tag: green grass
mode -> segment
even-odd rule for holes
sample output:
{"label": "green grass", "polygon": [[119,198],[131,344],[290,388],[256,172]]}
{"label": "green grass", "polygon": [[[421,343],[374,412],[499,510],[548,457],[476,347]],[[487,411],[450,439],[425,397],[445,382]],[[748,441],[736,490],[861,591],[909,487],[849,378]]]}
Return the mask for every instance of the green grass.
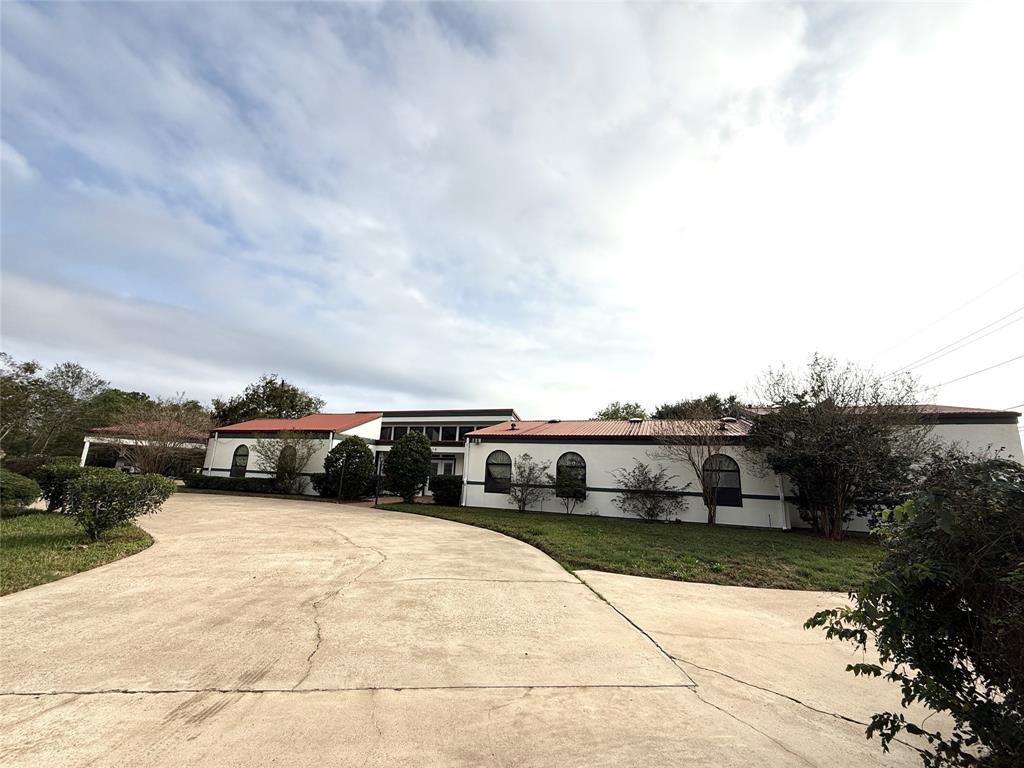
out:
{"label": "green grass", "polygon": [[853,537],[841,542],[828,541],[803,531],[784,532],[687,523],[648,523],[636,520],[544,513],[521,513],[514,511],[399,503],[382,505],[382,508],[436,517],[494,530],[529,543],[551,556],[568,570],[589,569],[649,577],[727,585],[789,589],[847,591],[862,585],[882,555],[879,546],[865,537]]}
{"label": "green grass", "polygon": [[62,578],[136,553],[150,546],[153,540],[146,532],[134,525],[125,525],[109,531],[101,541],[90,544],[73,520],[60,514],[44,513],[32,513],[14,517],[0,518],[0,595],[6,594]]}

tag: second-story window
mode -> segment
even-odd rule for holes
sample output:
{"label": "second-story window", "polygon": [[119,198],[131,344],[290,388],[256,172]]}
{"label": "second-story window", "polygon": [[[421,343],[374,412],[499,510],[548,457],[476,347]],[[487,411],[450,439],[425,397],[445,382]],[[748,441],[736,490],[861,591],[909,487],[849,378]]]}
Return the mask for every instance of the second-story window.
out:
{"label": "second-story window", "polygon": [[381,429],[380,440],[388,441],[392,439],[392,426],[382,426]]}
{"label": "second-story window", "polygon": [[443,426],[441,429],[441,441],[457,441],[457,428],[454,426]]}
{"label": "second-story window", "polygon": [[440,438],[440,428],[436,426],[426,426],[426,431],[427,437],[433,442],[437,442]]}
{"label": "second-story window", "polygon": [[407,427],[397,427],[397,426],[393,428],[393,439],[397,440],[402,437],[407,433],[408,429]]}

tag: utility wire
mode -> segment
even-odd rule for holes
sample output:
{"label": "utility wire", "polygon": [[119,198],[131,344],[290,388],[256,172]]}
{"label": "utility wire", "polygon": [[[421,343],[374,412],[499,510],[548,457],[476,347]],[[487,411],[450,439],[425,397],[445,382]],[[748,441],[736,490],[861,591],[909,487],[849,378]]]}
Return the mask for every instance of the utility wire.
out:
{"label": "utility wire", "polygon": [[[1014,315],[1024,312],[1024,304],[1022,306],[986,325],[981,327],[950,343],[905,365],[889,374],[890,377],[924,366],[949,354],[964,348],[992,334],[1023,320],[1024,317],[1020,317],[976,338],[970,338],[984,331]],[[967,339],[971,339],[963,344],[959,344]],[[949,348],[955,346],[954,350]]]}
{"label": "utility wire", "polygon": [[887,348],[869,358],[869,360],[874,360],[889,352],[921,334],[960,310],[978,300],[1006,282],[1023,273],[1024,269],[1021,269],[1002,279],[972,298],[943,315],[937,319]]}
{"label": "utility wire", "polygon": [[1014,410],[1018,408],[1024,407],[1024,403],[1020,403],[1020,404],[1013,405],[1002,409],[1004,411],[1009,411]]}
{"label": "utility wire", "polygon": [[1002,366],[1008,364],[1017,360],[1024,359],[1024,355],[1020,355],[993,365],[956,378],[937,385],[937,388],[945,386],[952,383],[960,381],[973,376]]}

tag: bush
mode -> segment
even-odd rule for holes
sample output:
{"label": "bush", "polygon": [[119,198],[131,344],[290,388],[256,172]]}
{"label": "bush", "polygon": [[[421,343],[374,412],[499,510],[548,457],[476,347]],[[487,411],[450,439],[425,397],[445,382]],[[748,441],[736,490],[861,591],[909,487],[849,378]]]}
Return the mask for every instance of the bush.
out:
{"label": "bush", "polygon": [[679,488],[673,485],[674,475],[669,475],[666,469],[659,465],[657,470],[636,459],[634,466],[630,469],[620,468],[612,472],[621,490],[617,499],[613,501],[626,515],[633,515],[648,521],[656,521],[663,518],[667,521],[688,508],[688,501],[679,493],[687,487]]}
{"label": "bush", "polygon": [[40,497],[40,486],[32,479],[3,468],[0,471],[0,509],[7,515],[19,514]]}
{"label": "bush", "polygon": [[29,456],[4,456],[2,460],[2,467],[11,472],[31,478],[37,469],[47,462],[46,456],[38,455],[31,455]]}
{"label": "bush", "polygon": [[238,478],[193,474],[185,476],[184,481],[185,486],[189,488],[212,490],[232,491],[258,493],[273,493],[276,482],[275,478],[266,478],[244,477]]}
{"label": "bush", "polygon": [[882,664],[856,663],[846,668],[857,675],[881,676],[901,686],[904,707],[916,702],[951,715],[955,727],[947,734],[925,731],[922,724],[908,722],[903,713],[886,712],[873,715],[866,733],[880,735],[883,750],[903,731],[926,737],[930,748],[921,755],[925,765],[1006,767],[1024,765],[1024,513],[1024,467],[1010,460],[975,458],[953,450],[933,461],[918,494],[886,515],[876,532],[886,551],[873,579],[859,592],[852,595],[854,606],[820,612],[807,621],[807,627],[826,626],[828,637],[849,640],[865,650],[872,637]]}
{"label": "bush", "polygon": [[461,495],[463,484],[463,475],[433,475],[430,479],[430,486],[433,496],[433,502],[440,505],[451,506],[459,506],[461,502]]}
{"label": "bush", "polygon": [[64,513],[77,521],[91,541],[98,541],[105,532],[117,526],[132,522],[139,516],[156,512],[160,506],[175,490],[174,482],[158,474],[131,475],[112,469],[88,469],[68,485]]}
{"label": "bush", "polygon": [[429,439],[423,433],[409,432],[396,441],[388,454],[384,469],[387,487],[403,498],[406,503],[411,503],[426,483],[430,474],[432,453]]}
{"label": "bush", "polygon": [[41,491],[41,496],[47,503],[47,511],[58,511],[65,505],[68,485],[82,474],[84,469],[77,465],[69,462],[47,464],[36,470],[35,477],[39,484]]}
{"label": "bush", "polygon": [[356,436],[349,436],[332,449],[324,459],[324,472],[313,476],[312,483],[315,490],[323,497],[350,499],[357,499],[373,494],[375,470],[373,452],[364,440]]}

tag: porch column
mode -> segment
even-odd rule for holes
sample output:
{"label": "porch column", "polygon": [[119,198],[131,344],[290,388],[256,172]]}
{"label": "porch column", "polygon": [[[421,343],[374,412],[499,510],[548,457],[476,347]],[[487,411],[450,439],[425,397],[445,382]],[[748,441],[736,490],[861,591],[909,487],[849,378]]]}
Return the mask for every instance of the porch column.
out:
{"label": "porch column", "polygon": [[81,456],[80,463],[80,467],[85,467],[90,448],[91,442],[88,438],[85,438],[83,450]]}

